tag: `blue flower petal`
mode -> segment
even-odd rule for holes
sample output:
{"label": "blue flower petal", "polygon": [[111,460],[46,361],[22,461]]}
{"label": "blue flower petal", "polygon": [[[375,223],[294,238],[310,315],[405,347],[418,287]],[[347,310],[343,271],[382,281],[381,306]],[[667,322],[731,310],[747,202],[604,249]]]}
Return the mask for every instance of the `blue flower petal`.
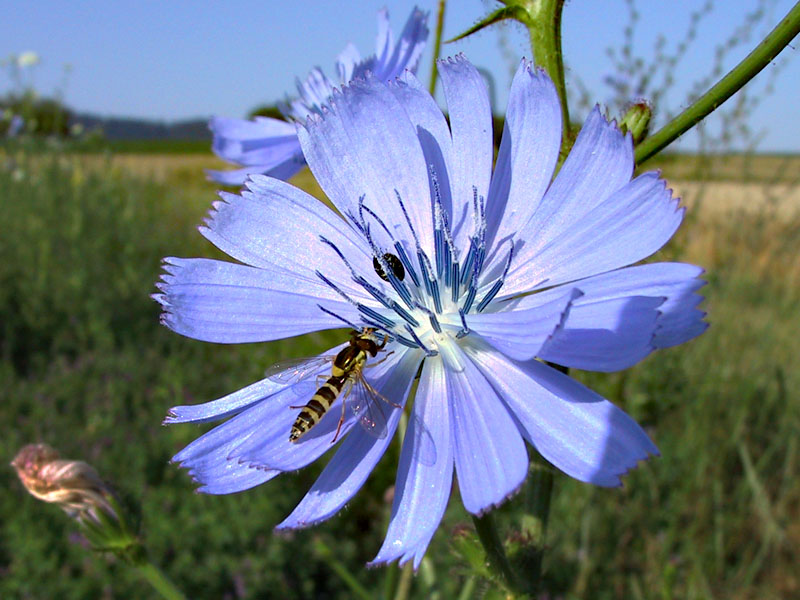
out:
{"label": "blue flower petal", "polygon": [[[262,441],[278,434],[271,425],[283,415],[290,412],[286,407],[294,396],[289,387],[251,405],[235,416],[196,439],[173,457],[173,461],[188,469],[192,477],[197,481],[207,486],[212,485],[219,480],[240,480],[239,472],[251,471],[250,466],[238,460],[237,449],[252,437]],[[283,431],[288,437],[288,426]]]}
{"label": "blue flower petal", "polygon": [[214,495],[230,494],[246,490],[264,483],[270,480],[281,473],[280,471],[272,471],[254,468],[245,469],[241,468],[228,470],[224,475],[216,475],[212,480],[198,488],[197,492]]}
{"label": "blue flower petal", "polygon": [[[323,237],[335,245],[353,268],[375,281],[379,281],[373,271],[372,256],[363,241],[346,222],[318,200],[281,180],[255,175],[240,195],[220,193],[222,200],[216,202],[200,232],[223,252],[249,265],[283,273],[307,281],[303,286],[311,294],[318,293],[322,297],[330,297],[331,290],[315,275],[315,271],[346,274],[341,279],[343,289],[361,299],[366,295],[362,288],[350,282],[349,271],[335,251],[320,239]],[[295,284],[291,284],[284,290],[296,290]]]}
{"label": "blue flower petal", "polygon": [[[394,94],[404,109],[416,130],[419,143],[422,149],[425,161],[436,175],[442,205],[449,215],[461,214],[463,210],[453,211],[452,204],[451,182],[453,145],[449,127],[442,111],[428,91],[413,74],[407,71],[404,75],[389,84],[389,88]],[[455,224],[457,232],[465,219],[461,218]],[[434,197],[433,183],[428,197]],[[461,200],[459,206],[465,202]]]}
{"label": "blue flower petal", "polygon": [[535,357],[550,337],[561,327],[568,316],[571,305],[584,294],[579,290],[559,288],[559,293],[546,295],[536,294],[526,298],[527,302],[524,309],[514,308],[500,312],[471,314],[466,317],[467,326],[472,330],[509,357],[519,360],[527,360]]}
{"label": "blue flower petal", "polygon": [[[522,484],[528,469],[528,457],[524,442],[508,410],[487,381],[470,359],[462,353],[458,345],[452,343],[451,350],[456,361],[452,364],[445,358],[445,372],[448,402],[453,430],[455,464],[461,498],[467,511],[474,514],[480,514],[500,504]],[[444,358],[449,353],[443,352]]]}
{"label": "blue flower petal", "polygon": [[474,190],[485,199],[488,195],[493,158],[492,116],[487,87],[480,73],[462,54],[454,57],[438,61],[440,76],[450,118],[450,127],[452,134],[453,150],[449,176],[453,197],[454,207],[453,222],[459,223],[462,209],[472,206]]}
{"label": "blue flower petal", "polygon": [[168,415],[164,420],[163,424],[167,425],[181,423],[201,423],[218,420],[237,414],[258,402],[282,390],[287,385],[268,379],[264,379],[239,390],[222,398],[202,404],[177,406],[170,409]]}
{"label": "blue flower petal", "polygon": [[[274,422],[265,427],[265,439],[251,438],[236,449],[235,456],[244,463],[270,469],[289,471],[297,470],[307,465],[332,448],[334,442],[346,439],[351,428],[357,425],[357,419],[352,410],[352,402],[348,401],[348,397],[340,396],[334,404],[314,427],[295,443],[289,442],[289,432],[299,412],[299,409],[285,409],[285,414],[274,417]],[[404,353],[385,354],[385,360],[371,368],[368,361],[365,376],[369,382],[381,382],[387,374],[393,373]],[[297,389],[298,393],[284,406],[304,406],[310,399],[318,387],[318,382],[306,381],[307,386]],[[344,400],[344,422],[337,437],[336,433],[339,421],[343,414],[341,407]],[[330,366],[324,366],[320,372],[323,377],[330,375]],[[271,431],[277,431],[276,435],[272,435]]]}
{"label": "blue flower petal", "polygon": [[238,343],[274,340],[319,330],[342,327],[341,321],[319,309],[320,305],[346,318],[357,318],[355,308],[321,283],[302,280],[294,276],[237,264],[207,259],[187,259],[167,258],[165,262],[165,273],[157,286],[162,292],[153,296],[163,307],[162,323],[180,334],[200,340],[221,343]]}
{"label": "blue flower petal", "polygon": [[[387,435],[382,439],[369,435],[360,427],[353,428],[313,486],[295,509],[276,529],[289,529],[306,527],[328,519],[347,503],[362,486],[392,441],[402,411],[383,406],[387,416]],[[423,356],[420,352],[407,351],[394,367],[383,376],[382,381],[372,381],[373,385],[384,397],[397,404],[404,406],[413,380]]]}
{"label": "blue flower petal", "polygon": [[339,77],[339,81],[344,82],[350,81],[352,79],[355,67],[362,61],[359,51],[352,43],[348,43],[342,52],[338,56],[336,60],[336,67]]}
{"label": "blue flower petal", "polygon": [[264,117],[257,117],[253,120],[235,119],[216,117],[211,120],[209,126],[213,134],[212,150],[222,159],[245,166],[245,168],[231,171],[207,171],[210,178],[225,185],[239,185],[244,183],[250,174],[268,174],[286,179],[300,170],[305,164],[297,137],[295,125],[281,120]]}
{"label": "blue flower petal", "polygon": [[[297,140],[294,125],[283,121],[264,117],[257,117],[251,121],[237,119],[215,118],[209,124],[214,134],[213,149],[222,159],[245,166],[245,168],[231,171],[207,170],[209,178],[224,184],[241,186],[250,174],[263,174],[286,180],[295,174],[306,164]],[[415,8],[411,13],[396,45],[388,24],[388,12],[384,9],[378,13],[377,55],[361,61],[357,51],[350,43],[337,59],[336,68],[343,85],[355,77],[364,77],[369,72],[385,82],[402,74],[406,69],[415,70],[428,38],[427,13]],[[289,100],[280,109],[286,116],[302,122],[311,115],[320,113],[333,94],[335,84],[318,68],[314,68],[304,80],[297,80],[297,87],[300,98]]]}
{"label": "blue flower petal", "polygon": [[296,78],[296,86],[305,108],[298,113],[291,114],[295,119],[300,120],[304,119],[311,111],[316,112],[319,108],[325,104],[333,92],[334,88],[334,84],[324,73],[318,66],[312,69],[304,80]]}
{"label": "blue flower petal", "polygon": [[534,213],[533,220],[519,235],[544,245],[570,230],[579,219],[601,204],[614,193],[630,181],[634,167],[632,139],[630,135],[623,135],[615,123],[606,121],[596,106],[588,117],[560,171]]}
{"label": "blue flower petal", "polygon": [[554,85],[543,71],[535,68],[531,62],[523,59],[513,80],[510,92],[503,134],[487,201],[488,243],[500,249],[506,239],[515,238],[537,208],[550,184],[560,150],[562,125],[559,99]]}
{"label": "blue flower petal", "polygon": [[523,363],[513,362],[491,350],[466,347],[467,352],[515,416],[529,442],[533,444],[542,456],[565,473],[579,480],[602,486],[621,486],[620,476],[651,455],[658,455],[658,450],[638,424],[623,411],[571,378],[537,361]]}
{"label": "blue flower petal", "polygon": [[558,237],[545,246],[537,239],[521,234],[522,243],[515,255],[501,294],[507,297],[516,293],[525,292],[544,284],[549,287],[595,275],[623,267],[649,256],[662,247],[672,236],[680,224],[684,211],[656,172],[648,172],[634,179],[580,218]]}
{"label": "blue flower petal", "polygon": [[[702,268],[682,263],[653,263],[621,269],[583,280],[578,284],[585,295],[574,303],[565,324],[544,347],[539,356],[544,359],[567,366],[588,370],[612,371],[630,367],[653,350],[683,343],[701,334],[709,325],[702,320],[706,313],[695,307],[704,299],[696,293],[706,282],[696,278],[702,274]],[[559,287],[512,301],[517,309],[523,309],[538,296],[540,300],[558,296]],[[643,297],[650,297],[656,317],[655,328],[645,325],[642,319],[649,320]],[[636,307],[646,312],[639,314]],[[639,316],[631,320],[635,312]]]}
{"label": "blue flower petal", "polygon": [[362,196],[368,206],[379,207],[381,216],[396,237],[405,241],[409,248],[414,248],[413,238],[396,196],[401,196],[424,250],[432,254],[433,244],[431,202],[418,200],[429,197],[428,169],[413,126],[393,93],[376,78],[370,76],[365,80],[356,80],[331,99],[331,111],[325,111],[323,117],[310,120],[305,127],[297,131],[308,164],[325,193],[343,214],[358,214],[359,200]]}
{"label": "blue flower petal", "polygon": [[545,344],[537,356],[560,365],[586,370],[610,372],[620,370],[637,363],[655,349],[653,341],[658,324],[660,306],[665,302],[663,297],[630,296],[630,297],[593,301],[582,298],[574,304],[564,323]]}
{"label": "blue flower petal", "polygon": [[401,75],[405,69],[416,71],[419,60],[424,50],[429,32],[427,25],[428,14],[415,7],[410,14],[398,40],[395,45],[388,21],[388,11],[384,9],[378,12],[378,35],[376,39],[376,56],[370,61],[366,61],[357,67],[354,72],[354,76],[362,76],[367,70],[371,70],[377,78],[383,81],[388,81]]}
{"label": "blue flower petal", "polygon": [[[404,441],[399,464],[390,522],[386,538],[376,557],[369,565],[374,566],[398,560],[401,565],[413,559],[414,569],[419,566],[426,549],[446,509],[451,490],[453,470],[453,445],[448,404],[444,400],[447,394],[445,371],[441,360],[425,360],[415,399],[413,410],[414,418],[410,420]],[[436,460],[431,463],[420,459],[420,437],[417,431],[419,421],[424,423],[431,435],[436,449]]]}

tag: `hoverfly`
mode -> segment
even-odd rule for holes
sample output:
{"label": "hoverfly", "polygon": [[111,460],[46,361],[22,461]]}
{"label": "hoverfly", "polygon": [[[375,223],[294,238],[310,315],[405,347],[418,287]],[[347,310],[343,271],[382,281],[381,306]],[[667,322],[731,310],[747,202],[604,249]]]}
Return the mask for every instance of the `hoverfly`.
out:
{"label": "hoverfly", "polygon": [[384,401],[394,407],[399,407],[376,391],[363,377],[364,367],[380,364],[387,356],[367,366],[367,359],[376,357],[383,349],[388,341],[385,335],[380,345],[374,340],[374,328],[365,328],[360,331],[351,331],[349,343],[335,355],[280,361],[267,370],[266,376],[273,380],[287,383],[301,381],[315,372],[326,363],[332,363],[330,376],[322,383],[308,402],[302,406],[290,406],[301,409],[290,431],[289,442],[296,442],[319,422],[338,397],[342,397],[342,411],[332,443],[337,439],[345,418],[345,402],[352,393],[350,401],[353,412],[357,415],[361,426],[372,436],[381,439],[387,435],[386,419],[381,405]]}

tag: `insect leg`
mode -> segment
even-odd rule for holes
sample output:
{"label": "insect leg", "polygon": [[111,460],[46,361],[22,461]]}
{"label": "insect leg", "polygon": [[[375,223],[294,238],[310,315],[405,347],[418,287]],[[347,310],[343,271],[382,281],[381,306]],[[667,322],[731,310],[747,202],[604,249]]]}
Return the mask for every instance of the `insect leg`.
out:
{"label": "insect leg", "polygon": [[336,431],[334,436],[330,443],[333,444],[337,440],[344,422],[345,418],[346,399],[350,392],[353,384],[351,379],[348,379],[345,387],[340,395],[342,402],[342,409],[340,418],[338,422]]}

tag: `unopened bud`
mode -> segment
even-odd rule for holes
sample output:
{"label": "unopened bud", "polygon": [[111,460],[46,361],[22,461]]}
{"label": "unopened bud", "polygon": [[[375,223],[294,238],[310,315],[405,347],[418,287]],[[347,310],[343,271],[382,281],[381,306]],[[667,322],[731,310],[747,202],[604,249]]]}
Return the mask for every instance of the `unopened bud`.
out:
{"label": "unopened bud", "polygon": [[633,138],[634,145],[638,144],[647,136],[652,115],[652,108],[648,102],[644,100],[640,100],[630,105],[630,106],[620,122],[619,126],[623,134],[630,131]]}
{"label": "unopened bud", "polygon": [[88,517],[99,523],[98,511],[102,510],[109,516],[116,520],[117,516],[109,501],[113,497],[110,489],[101,479],[94,468],[85,462],[60,459],[58,452],[47,444],[31,444],[22,448],[11,463],[16,470],[20,480],[30,494],[43,501],[57,504],[72,517],[82,520]]}

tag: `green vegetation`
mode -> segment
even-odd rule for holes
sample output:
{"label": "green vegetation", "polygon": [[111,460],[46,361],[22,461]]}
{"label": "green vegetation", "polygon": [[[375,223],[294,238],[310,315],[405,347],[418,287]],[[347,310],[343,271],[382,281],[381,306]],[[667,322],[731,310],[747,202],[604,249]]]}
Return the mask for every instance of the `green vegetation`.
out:
{"label": "green vegetation", "polygon": [[[42,441],[55,446],[63,456],[89,461],[139,512],[144,541],[154,560],[190,598],[351,598],[354,592],[341,573],[348,573],[377,599],[389,581],[403,578],[395,568],[368,570],[362,565],[376,554],[385,532],[398,449],[396,445],[351,505],[324,525],[277,537],[271,528],[289,513],[322,468],[321,463],[240,494],[218,497],[195,494],[188,475],[167,460],[203,430],[189,425],[164,428],[159,423],[171,405],[211,400],[257,380],[277,358],[310,354],[341,341],[337,332],[266,344],[222,346],[185,339],[158,325],[158,308],[150,298],[163,256],[220,256],[195,230],[214,198],[212,185],[177,168],[158,179],[136,175],[106,158],[18,152],[12,155],[0,151],[0,206],[7,222],[0,239],[0,411],[0,458],[6,465],[23,444]],[[621,489],[596,489],[558,474],[544,565],[545,588],[555,598],[786,598],[800,593],[796,570],[800,540],[800,401],[800,320],[796,309],[800,300],[800,219],[773,218],[766,208],[757,216],[692,217],[663,255],[703,264],[707,269],[706,308],[712,326],[704,336],[682,347],[660,352],[629,371],[614,375],[575,374],[595,389],[618,402],[649,430],[663,455],[630,473]],[[153,592],[118,562],[89,554],[62,511],[27,496],[9,466],[0,475],[0,598],[151,598]],[[455,598],[466,581],[451,543],[471,521],[455,497],[410,592],[413,598]],[[512,499],[497,514],[501,525],[513,525],[518,517],[520,499]],[[666,175],[697,163],[672,159],[662,163]],[[473,580],[475,598],[486,588]]]}

